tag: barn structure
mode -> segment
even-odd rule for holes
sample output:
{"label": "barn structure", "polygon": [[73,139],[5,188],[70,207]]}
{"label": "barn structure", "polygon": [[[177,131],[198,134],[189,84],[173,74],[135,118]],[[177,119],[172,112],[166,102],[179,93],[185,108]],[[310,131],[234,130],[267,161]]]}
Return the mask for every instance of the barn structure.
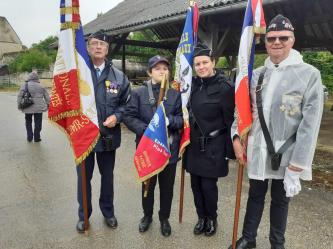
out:
{"label": "barn structure", "polygon": [[[84,33],[88,35],[99,30],[104,30],[113,38],[111,54],[120,53],[125,59],[126,53],[126,46],[138,46],[165,49],[174,55],[182,32],[187,7],[189,6],[189,1],[185,0],[125,0],[114,8],[90,22],[84,25]],[[333,51],[333,17],[332,13],[333,5],[333,0],[263,0],[266,23],[277,14],[282,14],[290,18],[295,27],[296,42],[295,48],[299,50],[312,49],[317,49]],[[197,0],[200,11],[199,30],[199,39],[207,43],[213,48],[216,57],[225,56],[231,64],[235,64],[235,55],[237,55],[242,24],[247,0]],[[140,41],[130,39],[130,33],[135,31],[141,31],[145,38]],[[257,51],[265,51],[262,44],[258,46]]]}

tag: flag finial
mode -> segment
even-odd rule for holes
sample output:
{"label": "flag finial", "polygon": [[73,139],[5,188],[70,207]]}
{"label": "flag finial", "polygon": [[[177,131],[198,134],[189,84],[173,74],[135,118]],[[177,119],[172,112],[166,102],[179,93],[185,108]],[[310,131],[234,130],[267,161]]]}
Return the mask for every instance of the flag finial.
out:
{"label": "flag finial", "polygon": [[189,0],[189,6],[192,7],[195,5],[196,1],[193,0]]}

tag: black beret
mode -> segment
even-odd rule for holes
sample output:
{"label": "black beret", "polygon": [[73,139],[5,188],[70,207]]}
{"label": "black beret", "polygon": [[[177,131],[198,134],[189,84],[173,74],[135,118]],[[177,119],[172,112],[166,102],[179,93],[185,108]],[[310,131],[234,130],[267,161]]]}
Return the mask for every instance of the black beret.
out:
{"label": "black beret", "polygon": [[294,32],[294,28],[292,24],[289,19],[280,14],[276,16],[271,20],[271,21],[267,28],[267,33],[271,31],[281,31],[286,30]]}
{"label": "black beret", "polygon": [[102,30],[100,30],[94,33],[89,36],[89,39],[93,38],[104,41],[108,43],[109,42],[109,38],[107,34]]}
{"label": "black beret", "polygon": [[194,48],[194,52],[193,57],[200,56],[207,56],[211,57],[212,55],[212,51],[207,45],[200,43],[198,43]]}

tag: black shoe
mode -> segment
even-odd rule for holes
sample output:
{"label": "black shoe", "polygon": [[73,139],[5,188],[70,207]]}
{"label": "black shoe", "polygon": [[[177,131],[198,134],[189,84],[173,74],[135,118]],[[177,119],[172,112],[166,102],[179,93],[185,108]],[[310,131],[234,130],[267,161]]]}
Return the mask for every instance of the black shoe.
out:
{"label": "black shoe", "polygon": [[205,236],[211,236],[215,234],[217,229],[217,221],[218,220],[214,219],[207,218],[206,224],[205,227]]}
{"label": "black shoe", "polygon": [[284,245],[273,245],[272,244],[271,249],[285,249]]}
{"label": "black shoe", "polygon": [[117,228],[118,225],[117,220],[115,216],[114,216],[110,218],[105,218],[105,223],[106,221],[107,226],[113,229]]}
{"label": "black shoe", "polygon": [[34,142],[39,142],[43,141],[39,138],[40,139],[35,139]]}
{"label": "black shoe", "polygon": [[140,220],[139,227],[139,232],[141,233],[146,232],[149,228],[149,227],[152,222],[152,217],[150,216],[145,216]]}
{"label": "black shoe", "polygon": [[169,222],[168,219],[163,220],[159,221],[161,222],[161,234],[166,237],[170,236],[171,232],[171,227]]}
{"label": "black shoe", "polygon": [[31,138],[27,138],[27,142],[30,142],[28,143],[32,142],[33,139]]}
{"label": "black shoe", "polygon": [[195,235],[199,235],[203,233],[205,230],[206,218],[199,218],[197,223],[194,228],[193,232]]}
{"label": "black shoe", "polygon": [[84,225],[84,221],[80,220],[77,222],[76,229],[79,233],[84,233],[85,230]]}
{"label": "black shoe", "polygon": [[[237,239],[236,245],[236,249],[249,249],[256,248],[256,241],[248,241],[243,237],[241,237],[238,241]],[[232,245],[230,245],[228,249],[232,249]]]}

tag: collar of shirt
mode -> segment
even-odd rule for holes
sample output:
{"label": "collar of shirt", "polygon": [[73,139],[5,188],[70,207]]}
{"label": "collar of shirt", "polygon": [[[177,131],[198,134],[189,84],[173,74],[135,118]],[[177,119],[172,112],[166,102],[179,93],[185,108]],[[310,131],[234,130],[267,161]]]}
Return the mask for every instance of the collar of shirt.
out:
{"label": "collar of shirt", "polygon": [[95,71],[98,67],[100,70],[101,73],[104,69],[105,67],[105,62],[102,62],[104,63],[99,66],[95,66],[94,64]]}

